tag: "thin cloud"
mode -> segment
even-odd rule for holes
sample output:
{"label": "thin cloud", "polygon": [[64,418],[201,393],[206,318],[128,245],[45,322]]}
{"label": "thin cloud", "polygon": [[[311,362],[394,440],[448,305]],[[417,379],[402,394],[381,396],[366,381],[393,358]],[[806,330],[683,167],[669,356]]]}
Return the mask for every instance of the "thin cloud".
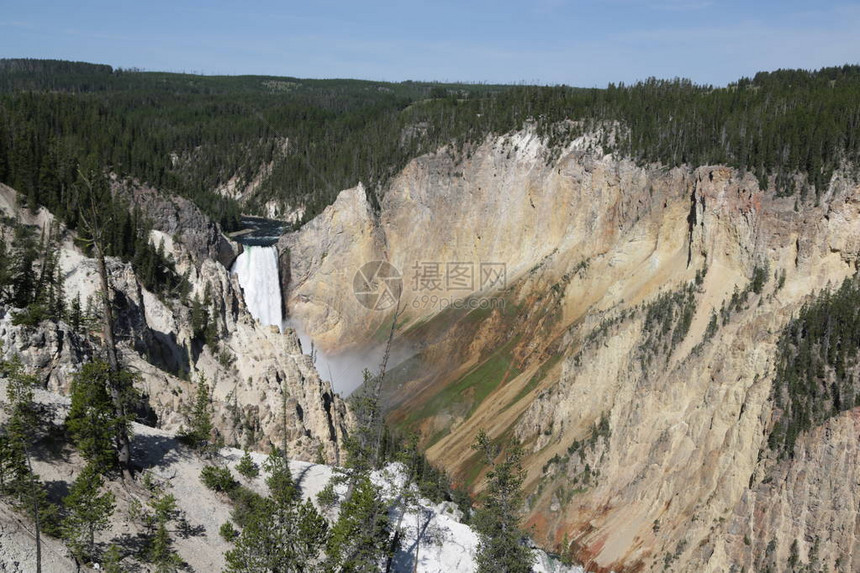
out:
{"label": "thin cloud", "polygon": [[650,7],[655,10],[666,11],[693,11],[705,9],[711,7],[715,2],[704,0],[664,0],[664,1],[651,4]]}
{"label": "thin cloud", "polygon": [[0,26],[27,30],[31,30],[36,28],[36,26],[29,22],[21,21],[0,21]]}
{"label": "thin cloud", "polygon": [[715,5],[715,1],[710,0],[614,0],[607,0],[606,3],[621,6],[636,6],[658,11],[669,11],[676,12],[695,11],[705,9]]}

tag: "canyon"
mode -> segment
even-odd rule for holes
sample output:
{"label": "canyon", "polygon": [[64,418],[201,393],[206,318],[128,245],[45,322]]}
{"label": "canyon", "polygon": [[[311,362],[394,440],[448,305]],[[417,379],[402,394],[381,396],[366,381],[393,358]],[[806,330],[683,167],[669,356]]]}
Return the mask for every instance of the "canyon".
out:
{"label": "canyon", "polygon": [[[393,570],[418,571],[524,570],[506,550],[534,543],[543,573],[860,571],[858,503],[860,408],[860,65],[766,71],[720,86],[653,78],[604,88],[174,74],[58,60],[0,59],[0,459],[0,570],[34,571],[33,517],[46,499],[45,565],[73,571],[73,559],[95,560],[122,544],[120,560],[134,570],[228,568],[225,552],[252,547],[272,522],[307,525],[307,555],[285,555],[282,535],[268,569],[298,566],[345,570]],[[119,503],[99,541],[83,552],[71,488],[114,492]],[[251,467],[280,451],[310,503],[296,519],[296,495],[265,506],[266,483]],[[191,521],[172,531],[136,510],[170,491]],[[75,428],[83,416],[102,439],[97,453]],[[135,418],[129,465],[122,423]],[[359,566],[347,544],[375,548]],[[293,491],[283,472],[270,497]],[[512,472],[500,486],[500,467]]]}
{"label": "canyon", "polygon": [[[96,535],[96,541],[124,544],[147,533],[136,521],[134,506],[150,496],[146,483],[160,484],[175,496],[176,510],[193,533],[175,539],[176,552],[190,570],[222,570],[231,545],[218,530],[233,517],[229,500],[201,485],[202,470],[214,464],[235,471],[242,452],[237,446],[257,450],[252,456],[259,467],[265,467],[265,451],[286,446],[300,494],[318,505],[317,496],[335,475],[343,473],[345,439],[357,426],[347,405],[317,373],[311,348],[303,348],[297,332],[282,319],[281,275],[277,248],[246,234],[240,243],[232,243],[216,232],[207,234],[193,206],[149,189],[114,189],[147,197],[138,204],[157,215],[151,236],[190,283],[191,293],[179,299],[165,300],[144,289],[128,263],[109,257],[107,264],[116,309],[120,356],[124,367],[136,374],[135,383],[146,405],[132,428],[133,461],[138,480],[110,480],[106,486],[117,501],[117,510],[109,520],[107,533]],[[402,523],[400,544],[393,555],[392,570],[443,573],[474,570],[480,540],[455,502],[435,502],[419,496],[404,465],[393,463],[371,475],[389,509],[392,522]],[[83,364],[101,353],[81,328],[63,320],[26,324],[16,322],[16,311],[10,309],[0,319],[0,332],[5,360],[19,359],[40,384],[34,399],[59,424],[68,415],[71,383]],[[58,241],[58,258],[66,297],[85,302],[85,322],[95,320],[94,299],[98,289],[96,263],[79,248],[74,236],[43,208],[34,213],[20,207],[20,196],[9,187],[0,186],[0,206],[7,218]],[[24,573],[36,560],[32,525],[4,502],[0,504],[0,565],[11,573]],[[207,380],[216,447],[204,455],[191,451],[181,436],[190,419],[197,381]],[[37,454],[32,465],[39,478],[54,484],[72,484],[84,464],[79,453],[68,450],[59,458]],[[67,546],[43,532],[41,563],[51,571],[74,571],[78,567]],[[537,573],[583,573],[581,566],[566,566],[536,547],[534,569]],[[217,343],[200,345],[194,317],[201,305],[208,310],[207,327],[217,329]],[[267,493],[263,476],[246,480],[254,492]],[[400,498],[413,489],[411,506],[404,506]],[[340,504],[348,489],[342,484],[336,490]],[[7,380],[0,380],[0,395],[6,396]],[[337,504],[327,510],[333,520],[339,511]],[[0,421],[5,421],[6,409],[0,411]]]}
{"label": "canyon", "polygon": [[[591,571],[679,570],[726,571],[784,569],[790,558],[841,570],[855,570],[857,549],[856,504],[835,502],[857,478],[856,410],[847,411],[800,438],[796,456],[779,460],[766,446],[774,420],[773,390],[777,341],[785,325],[813,295],[856,274],[860,249],[860,187],[847,172],[837,172],[819,197],[781,197],[775,188],[760,189],[757,178],[724,166],[665,167],[637,163],[602,150],[600,132],[579,137],[557,154],[530,127],[460,150],[446,148],[413,160],[394,178],[376,209],[361,185],[345,191],[319,216],[278,242],[290,280],[286,296],[289,314],[326,354],[375,348],[385,340],[396,309],[369,310],[353,294],[356,271],[369,261],[386,261],[400,271],[402,286],[394,347],[402,356],[389,366],[384,393],[390,423],[403,430],[419,430],[431,459],[451,472],[456,480],[480,491],[485,470],[470,447],[481,428],[504,445],[516,440],[526,449],[527,520],[540,544],[580,561]],[[473,282],[465,289],[447,273],[452,267],[472,269]],[[504,280],[482,285],[483,266],[503,269]],[[658,307],[672,317],[655,326]]]}
{"label": "canyon", "polygon": [[[819,197],[784,197],[752,176],[721,165],[671,168],[637,162],[603,151],[604,133],[584,134],[558,153],[530,127],[459,150],[445,148],[413,160],[394,178],[377,206],[363,185],[345,190],[317,217],[272,243],[231,242],[189,202],[129,181],[114,181],[114,192],[145,211],[154,224],[149,239],[163,250],[192,287],[184,300],[166,301],[142,287],[128,263],[109,258],[110,275],[121,311],[118,323],[123,361],[138,374],[152,424],[171,435],[183,429],[200,375],[210,383],[214,425],[225,444],[265,451],[284,443],[294,459],[343,464],[345,440],[356,423],[344,397],[360,384],[363,369],[378,371],[394,319],[396,323],[382,395],[390,425],[400,432],[418,432],[430,459],[450,473],[456,484],[481,492],[487,470],[471,446],[483,429],[504,449],[518,442],[525,449],[526,525],[538,544],[593,571],[726,571],[784,569],[791,560],[842,570],[856,569],[857,512],[852,489],[858,470],[858,409],[849,409],[799,437],[793,457],[780,458],[767,445],[777,414],[773,399],[777,345],[784,328],[812,296],[856,274],[860,249],[860,187],[848,172],[839,171]],[[8,312],[0,321],[4,357],[19,356],[49,391],[67,395],[72,374],[98,350],[61,321],[34,330],[14,323]],[[66,296],[91,301],[98,289],[96,267],[49,212],[21,210],[14,190],[1,187],[3,211],[40,231],[58,227]],[[194,316],[203,307],[217,344],[201,343]]]}

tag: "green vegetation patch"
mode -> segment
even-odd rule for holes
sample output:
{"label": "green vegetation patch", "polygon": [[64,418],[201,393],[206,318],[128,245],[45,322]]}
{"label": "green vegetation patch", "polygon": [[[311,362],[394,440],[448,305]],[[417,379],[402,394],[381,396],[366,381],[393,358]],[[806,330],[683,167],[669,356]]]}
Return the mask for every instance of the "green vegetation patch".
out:
{"label": "green vegetation patch", "polygon": [[539,384],[556,365],[560,362],[564,355],[560,353],[556,353],[543,363],[520,391],[504,408],[506,410],[518,402],[530,392],[536,388]]}
{"label": "green vegetation patch", "polygon": [[826,290],[802,307],[797,317],[786,326],[780,338],[776,360],[777,367],[772,393],[778,418],[768,440],[768,445],[782,457],[792,456],[798,435],[819,425],[831,417],[860,405],[860,317],[860,272],[847,280],[835,291]]}
{"label": "green vegetation patch", "polygon": [[667,358],[675,348],[685,337],[689,330],[696,310],[695,285],[691,283],[677,291],[663,293],[645,307],[645,318],[643,326],[642,342],[639,348],[644,366],[649,365],[652,359],[658,355],[665,354]]}
{"label": "green vegetation patch", "polygon": [[408,420],[413,423],[419,420],[431,417],[448,409],[451,405],[466,403],[470,405],[465,417],[470,416],[485,399],[493,391],[505,380],[512,379],[521,373],[520,369],[512,362],[511,351],[519,338],[515,338],[500,349],[486,360],[446,387],[417,410],[409,416]]}

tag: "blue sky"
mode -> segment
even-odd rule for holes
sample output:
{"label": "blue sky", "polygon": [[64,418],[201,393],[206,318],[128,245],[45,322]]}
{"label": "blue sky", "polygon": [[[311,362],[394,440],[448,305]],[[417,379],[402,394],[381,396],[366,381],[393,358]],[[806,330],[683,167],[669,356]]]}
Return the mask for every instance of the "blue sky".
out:
{"label": "blue sky", "polygon": [[423,2],[312,0],[302,2],[244,1],[201,1],[93,2],[0,0],[0,56],[72,59],[145,69],[213,74],[264,74],[322,78],[345,77],[392,81],[413,80],[516,82],[604,87],[609,81],[629,82],[650,77],[688,77],[700,83],[722,84],[765,70],[860,63],[860,2],[759,1],[655,0],[534,0],[527,2],[472,0]]}

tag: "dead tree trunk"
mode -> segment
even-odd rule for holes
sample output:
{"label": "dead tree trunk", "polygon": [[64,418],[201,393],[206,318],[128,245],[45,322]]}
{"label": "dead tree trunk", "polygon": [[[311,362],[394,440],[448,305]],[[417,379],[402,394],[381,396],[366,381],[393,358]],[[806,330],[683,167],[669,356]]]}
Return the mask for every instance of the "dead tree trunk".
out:
{"label": "dead tree trunk", "polygon": [[28,448],[24,445],[24,451],[30,476],[29,477],[30,482],[29,486],[33,504],[35,532],[36,550],[36,573],[41,573],[42,569],[41,564],[41,532],[40,511],[39,496],[36,490],[38,486],[38,482],[32,469],[32,464]]}
{"label": "dead tree trunk", "polygon": [[380,371],[375,382],[373,393],[373,418],[372,422],[376,427],[376,439],[374,455],[374,465],[378,468],[381,464],[381,444],[384,424],[380,402],[380,396],[389,358],[394,335],[397,325],[397,321],[402,309],[398,298],[397,305],[392,322],[383,357],[380,367]]}
{"label": "dead tree trunk", "polygon": [[[126,391],[124,377],[120,376],[120,366],[117,354],[116,342],[113,329],[114,325],[113,309],[111,301],[108,273],[105,260],[105,244],[100,212],[96,204],[92,182],[81,174],[80,175],[88,191],[88,201],[82,203],[87,206],[81,209],[81,219],[90,235],[90,239],[96,258],[100,284],[102,307],[102,327],[107,358],[112,375],[108,389],[114,406],[116,416],[123,420],[127,419]],[[118,425],[114,439],[118,463],[125,477],[131,478],[131,448],[130,439],[124,423]]]}
{"label": "dead tree trunk", "polygon": [[[102,324],[106,350],[109,366],[113,374],[119,374],[119,365],[113,328],[114,322],[112,304],[110,297],[108,278],[103,248],[100,241],[94,238],[94,246],[101,286],[101,296],[103,309],[102,316]],[[117,458],[123,473],[130,472],[131,454],[131,448],[129,436],[121,424],[114,439],[117,450]],[[120,387],[120,379],[115,375],[109,389],[117,416],[125,418],[127,414],[123,393],[124,389]]]}

